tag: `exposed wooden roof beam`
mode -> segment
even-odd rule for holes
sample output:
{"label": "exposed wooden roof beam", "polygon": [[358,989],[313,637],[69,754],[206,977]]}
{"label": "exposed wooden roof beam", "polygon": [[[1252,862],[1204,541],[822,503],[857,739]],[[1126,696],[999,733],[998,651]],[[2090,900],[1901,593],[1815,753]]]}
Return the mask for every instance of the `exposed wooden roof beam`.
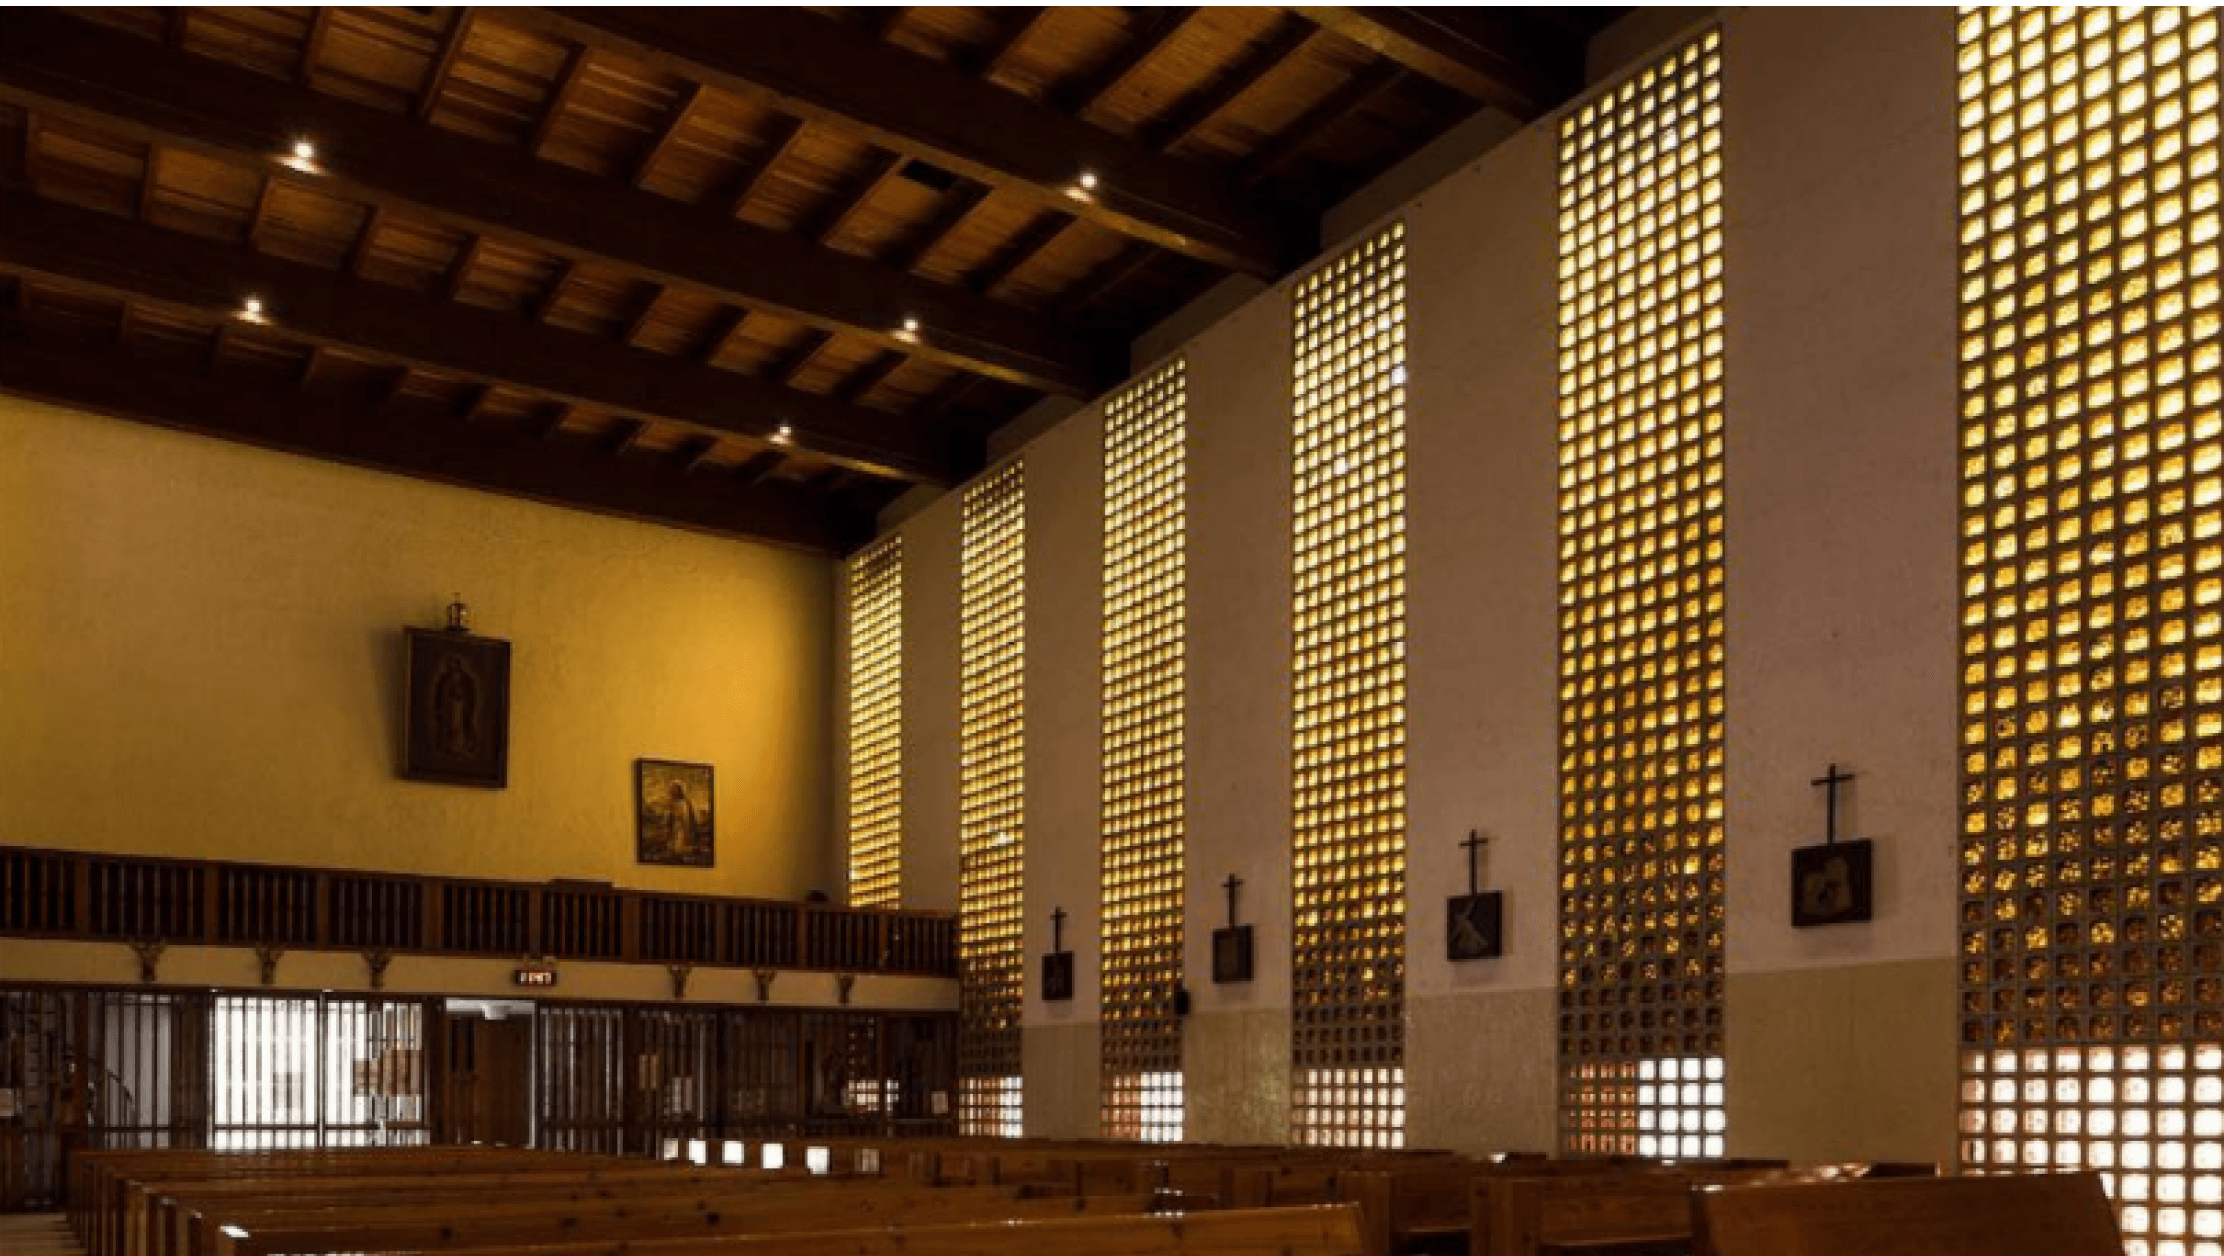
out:
{"label": "exposed wooden roof beam", "polygon": [[806,125],[801,119],[786,119],[776,137],[767,149],[764,158],[744,176],[729,198],[731,216],[739,217],[760,192],[778,165],[792,153],[804,136]]}
{"label": "exposed wooden roof beam", "polygon": [[1076,220],[1062,213],[1053,212],[1042,216],[1009,241],[977,271],[967,278],[968,286],[984,294],[996,290],[1070,228]]}
{"label": "exposed wooden roof beam", "polygon": [[29,334],[17,318],[0,319],[0,391],[144,422],[441,482],[725,536],[767,541],[818,552],[834,552],[841,544],[848,527],[819,497],[783,483],[742,487],[716,477],[689,477],[653,461],[618,462],[590,448],[514,435],[503,425],[469,425],[429,407],[384,408],[372,398],[321,393],[313,404],[314,421],[304,422],[304,399],[291,388],[241,379],[216,380],[146,361],[121,370],[115,351],[61,344]]}
{"label": "exposed wooden roof beam", "polygon": [[563,113],[582,82],[591,58],[590,50],[580,47],[573,49],[560,72],[549,98],[535,124],[525,147],[535,157],[543,156]]}
{"label": "exposed wooden roof beam", "polygon": [[745,488],[761,484],[772,478],[775,472],[785,463],[787,456],[782,452],[767,449],[758,453],[742,464],[736,471],[735,477]]}
{"label": "exposed wooden roof beam", "polygon": [[748,321],[749,311],[745,308],[735,308],[726,313],[719,324],[704,341],[695,355],[696,361],[707,365],[715,362],[740,335]]}
{"label": "exposed wooden roof beam", "polygon": [[795,446],[873,474],[944,484],[957,483],[979,468],[978,454],[917,424],[749,377],[546,325],[505,312],[447,301],[16,192],[0,193],[0,268],[232,325],[244,295],[259,295],[270,325],[293,340],[344,348],[477,383],[495,384],[552,400],[627,413],[701,432],[764,440],[783,423],[793,425]]}
{"label": "exposed wooden roof beam", "polygon": [[675,458],[683,473],[692,474],[702,469],[720,446],[717,438],[705,435],[693,438],[683,443],[675,452]]}
{"label": "exposed wooden roof beam", "polygon": [[432,115],[475,21],[475,10],[469,7],[459,7],[447,33],[443,38],[438,52],[414,103],[413,112],[420,121],[427,120]]}
{"label": "exposed wooden roof beam", "polygon": [[1046,6],[1012,8],[1001,11],[1008,23],[999,37],[984,50],[971,72],[981,79],[992,79],[1004,70],[1021,46],[1038,31],[1045,20],[1055,10]]}
{"label": "exposed wooden roof beam", "polygon": [[[562,166],[203,58],[190,56],[50,10],[0,9],[0,98],[66,116],[145,142],[160,142],[252,168],[334,195],[407,210],[467,231],[525,238],[562,256],[589,260],[727,304],[741,304],[958,367],[1067,395],[1088,396],[1117,374],[1107,355],[1024,311],[751,225]],[[283,161],[293,135],[336,137],[314,172],[298,171]],[[921,321],[917,338],[900,331],[906,317]]]}
{"label": "exposed wooden roof beam", "polygon": [[694,84],[685,92],[678,106],[658,136],[636,161],[630,181],[636,187],[643,186],[658,163],[670,150],[675,140],[704,101],[708,89],[700,84]]}
{"label": "exposed wooden roof beam", "polygon": [[296,67],[295,80],[304,85],[313,84],[330,31],[332,12],[331,6],[319,6],[314,9],[310,27]]}
{"label": "exposed wooden roof beam", "polygon": [[887,153],[876,155],[864,176],[847,196],[808,233],[820,244],[828,244],[840,235],[872,198],[894,178],[909,159],[899,154]]}
{"label": "exposed wooden roof beam", "polygon": [[949,194],[940,212],[890,259],[890,264],[907,271],[914,270],[968,220],[989,198],[992,190],[984,185],[970,184]]}
{"label": "exposed wooden roof beam", "polygon": [[1494,105],[1524,121],[1534,120],[1573,95],[1581,86],[1583,43],[1563,28],[1525,16],[1511,8],[1362,6],[1345,8],[1298,7],[1292,10],[1423,76],[1445,84],[1481,104]]}
{"label": "exposed wooden roof beam", "polygon": [[[1099,225],[1227,268],[1277,278],[1287,263],[1311,251],[1311,229],[1279,218],[1216,173],[1181,162],[975,78],[961,69],[888,45],[820,15],[778,5],[729,10],[712,26],[678,9],[642,8],[503,9],[501,20],[526,23],[565,38],[726,90],[814,122],[839,126],[874,144],[1088,218]],[[1075,181],[1086,170],[1103,180],[1095,194],[1076,195]]]}

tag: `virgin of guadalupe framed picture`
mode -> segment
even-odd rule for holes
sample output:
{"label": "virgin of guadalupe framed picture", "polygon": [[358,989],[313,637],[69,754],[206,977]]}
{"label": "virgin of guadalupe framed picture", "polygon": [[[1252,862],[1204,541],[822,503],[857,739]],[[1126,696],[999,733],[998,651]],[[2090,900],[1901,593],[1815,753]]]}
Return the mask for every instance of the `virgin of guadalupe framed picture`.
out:
{"label": "virgin of guadalupe framed picture", "polygon": [[406,628],[406,689],[402,775],[409,780],[500,789],[507,785],[508,718],[511,643],[456,630],[442,631]]}
{"label": "virgin of guadalupe framed picture", "polygon": [[648,864],[708,868],[715,865],[713,769],[709,765],[642,759],[636,765],[637,862]]}

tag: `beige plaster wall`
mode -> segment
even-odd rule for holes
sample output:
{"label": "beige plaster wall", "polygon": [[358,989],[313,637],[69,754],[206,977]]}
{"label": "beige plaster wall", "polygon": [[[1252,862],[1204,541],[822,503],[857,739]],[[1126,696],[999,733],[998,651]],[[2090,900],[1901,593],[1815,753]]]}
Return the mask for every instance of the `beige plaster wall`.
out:
{"label": "beige plaster wall", "polygon": [[[827,560],[353,469],[11,399],[0,399],[0,843],[518,879],[577,877],[657,889],[785,897],[839,886],[828,832],[833,563]],[[398,779],[403,625],[435,626],[454,592],[470,601],[478,630],[514,642],[509,789],[481,791]],[[714,870],[651,868],[634,863],[633,761],[643,756],[714,764],[719,862]]]}

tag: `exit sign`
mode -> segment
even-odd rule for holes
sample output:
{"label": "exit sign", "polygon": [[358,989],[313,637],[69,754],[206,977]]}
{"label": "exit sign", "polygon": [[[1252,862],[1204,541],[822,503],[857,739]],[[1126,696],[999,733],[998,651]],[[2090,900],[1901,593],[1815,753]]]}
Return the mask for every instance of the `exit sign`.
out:
{"label": "exit sign", "polygon": [[513,982],[517,987],[553,987],[557,985],[558,977],[557,969],[552,965],[522,965],[513,972]]}

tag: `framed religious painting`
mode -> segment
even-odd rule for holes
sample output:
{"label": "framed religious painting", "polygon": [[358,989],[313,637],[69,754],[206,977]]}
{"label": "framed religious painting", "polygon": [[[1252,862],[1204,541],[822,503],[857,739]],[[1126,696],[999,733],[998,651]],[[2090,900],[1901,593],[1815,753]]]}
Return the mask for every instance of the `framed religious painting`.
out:
{"label": "framed religious painting", "polygon": [[456,630],[442,631],[408,628],[406,632],[406,684],[402,775],[409,780],[497,789],[507,786],[508,729],[511,643]]}
{"label": "framed religious painting", "polygon": [[644,864],[707,868],[713,867],[715,855],[713,769],[708,765],[641,758],[636,765],[637,861]]}

